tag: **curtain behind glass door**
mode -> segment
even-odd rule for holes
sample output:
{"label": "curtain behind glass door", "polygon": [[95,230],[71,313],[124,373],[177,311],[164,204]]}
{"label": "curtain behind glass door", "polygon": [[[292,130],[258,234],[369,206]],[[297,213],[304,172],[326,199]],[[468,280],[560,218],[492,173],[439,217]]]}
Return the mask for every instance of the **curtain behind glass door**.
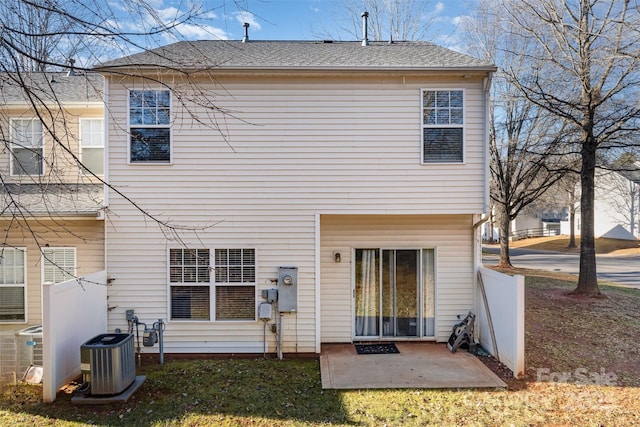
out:
{"label": "curtain behind glass door", "polygon": [[356,277],[355,290],[356,294],[355,331],[355,336],[378,336],[380,292],[379,283],[379,251],[376,249],[356,249]]}

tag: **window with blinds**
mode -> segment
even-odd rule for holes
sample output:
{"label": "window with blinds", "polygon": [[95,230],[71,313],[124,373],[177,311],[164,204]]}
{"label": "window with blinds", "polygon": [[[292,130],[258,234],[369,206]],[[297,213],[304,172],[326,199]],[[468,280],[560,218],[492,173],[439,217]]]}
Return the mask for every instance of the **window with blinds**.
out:
{"label": "window with blinds", "polygon": [[59,283],[70,279],[76,277],[76,248],[70,247],[62,247],[58,248],[42,248],[42,278],[43,282],[48,282]]}
{"label": "window with blinds", "polygon": [[129,97],[130,163],[170,163],[171,157],[170,112],[170,90],[130,90]]}
{"label": "window with blinds", "polygon": [[0,322],[24,322],[26,319],[25,299],[26,289],[26,249],[22,248],[12,248],[2,247],[0,250]]}
{"label": "window with blinds", "polygon": [[210,249],[192,249],[178,248],[169,250],[169,271],[171,310],[171,319],[210,320],[210,315]]}
{"label": "window with blinds", "polygon": [[423,163],[463,163],[464,106],[463,90],[422,90],[422,130]]}
{"label": "window with blinds", "polygon": [[255,249],[216,249],[215,254],[216,320],[255,320],[256,312],[255,292],[256,270]]}

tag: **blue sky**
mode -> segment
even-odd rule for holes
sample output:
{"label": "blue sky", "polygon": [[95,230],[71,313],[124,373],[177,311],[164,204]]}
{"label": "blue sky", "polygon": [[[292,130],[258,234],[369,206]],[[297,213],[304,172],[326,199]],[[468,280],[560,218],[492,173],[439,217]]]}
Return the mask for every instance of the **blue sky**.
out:
{"label": "blue sky", "polygon": [[[340,27],[349,26],[350,18],[342,6],[345,0],[202,0],[204,12],[198,26],[185,24],[178,28],[184,39],[241,39],[243,35],[242,22],[250,22],[250,38],[256,40],[293,40],[346,39],[344,29],[340,34]],[[457,24],[462,17],[469,14],[468,3],[474,0],[417,0],[424,4],[427,17],[432,23],[425,39],[450,48],[456,48],[458,43]],[[149,0],[163,19],[169,19],[189,3],[182,0]]]}

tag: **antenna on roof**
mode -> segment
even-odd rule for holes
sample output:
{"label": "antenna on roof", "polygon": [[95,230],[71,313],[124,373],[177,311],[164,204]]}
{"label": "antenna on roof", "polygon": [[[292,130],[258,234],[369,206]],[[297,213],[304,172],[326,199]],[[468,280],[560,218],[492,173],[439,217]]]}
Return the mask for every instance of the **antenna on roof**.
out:
{"label": "antenna on roof", "polygon": [[243,24],[244,30],[244,36],[242,40],[242,43],[246,43],[249,39],[248,28],[249,30],[250,24],[246,22]]}
{"label": "antenna on roof", "polygon": [[368,46],[368,36],[367,23],[367,19],[369,15],[369,13],[365,11],[366,12],[363,12],[361,16],[363,20],[362,23],[362,46]]}

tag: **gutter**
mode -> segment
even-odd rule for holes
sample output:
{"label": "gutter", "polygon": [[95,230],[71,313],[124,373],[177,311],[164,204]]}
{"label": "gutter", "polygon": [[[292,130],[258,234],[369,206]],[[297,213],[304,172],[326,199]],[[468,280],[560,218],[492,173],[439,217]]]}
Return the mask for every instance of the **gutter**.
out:
{"label": "gutter", "polygon": [[391,67],[382,65],[374,66],[309,66],[305,65],[287,66],[234,66],[226,67],[222,66],[200,67],[194,68],[187,65],[177,63],[175,64],[133,64],[109,66],[95,67],[94,70],[101,73],[117,73],[117,71],[136,70],[138,71],[145,70],[156,72],[160,69],[180,73],[215,71],[241,72],[252,71],[268,71],[272,72],[277,71],[285,72],[292,71],[299,72],[303,71],[338,72],[350,71],[351,72],[373,72],[396,71],[407,72],[411,71],[418,72],[464,72],[491,73],[497,70],[496,66],[488,67],[484,66],[472,67],[427,67],[393,66]]}

